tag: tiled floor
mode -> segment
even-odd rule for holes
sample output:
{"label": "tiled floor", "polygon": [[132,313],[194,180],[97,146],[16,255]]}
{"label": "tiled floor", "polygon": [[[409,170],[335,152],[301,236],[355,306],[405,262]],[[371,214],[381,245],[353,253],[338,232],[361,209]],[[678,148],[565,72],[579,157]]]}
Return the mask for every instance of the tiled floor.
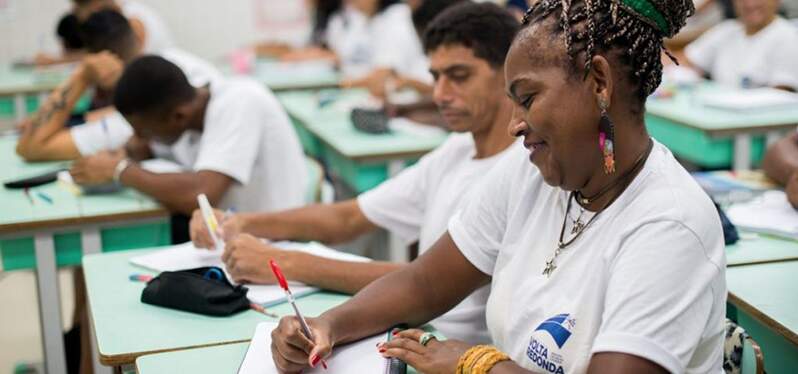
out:
{"label": "tiled floor", "polygon": [[[38,304],[36,293],[35,273],[29,271],[16,271],[12,272],[0,272],[0,348],[0,373],[11,373],[16,364],[22,362],[35,363],[43,360],[39,323]],[[72,274],[70,269],[64,269],[59,271],[62,307],[62,316],[65,327],[71,325],[73,309],[73,289]]]}

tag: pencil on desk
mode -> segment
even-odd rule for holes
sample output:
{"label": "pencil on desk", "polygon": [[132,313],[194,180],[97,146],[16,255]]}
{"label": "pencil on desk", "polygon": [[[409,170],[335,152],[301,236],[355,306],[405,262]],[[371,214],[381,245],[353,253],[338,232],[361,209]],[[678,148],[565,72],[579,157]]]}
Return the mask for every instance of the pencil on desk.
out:
{"label": "pencil on desk", "polygon": [[35,205],[35,202],[30,194],[29,188],[25,188],[24,191],[24,193],[28,199],[30,201],[31,205]]}
{"label": "pencil on desk", "polygon": [[51,197],[44,193],[40,191],[36,191],[36,195],[43,200],[52,205],[53,204],[53,200]]}

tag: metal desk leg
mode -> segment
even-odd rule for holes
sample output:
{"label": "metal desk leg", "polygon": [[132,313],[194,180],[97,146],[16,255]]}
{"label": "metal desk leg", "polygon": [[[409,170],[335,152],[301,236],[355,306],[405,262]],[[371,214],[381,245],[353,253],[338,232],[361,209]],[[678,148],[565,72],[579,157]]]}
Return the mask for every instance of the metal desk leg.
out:
{"label": "metal desk leg", "polygon": [[[389,251],[388,256],[389,261],[401,263],[407,262],[409,257],[407,247],[397,236],[392,234],[389,231],[388,236],[388,247]],[[393,160],[388,163],[388,172],[389,178],[397,175],[404,169],[405,165],[404,160]]]}
{"label": "metal desk leg", "polygon": [[25,101],[26,97],[24,94],[15,94],[14,97],[14,111],[15,119],[19,122],[25,119],[27,115],[27,110]]}
{"label": "metal desk leg", "polygon": [[735,136],[734,141],[734,158],[733,171],[743,171],[751,169],[751,136],[747,134],[740,134]]}
{"label": "metal desk leg", "polygon": [[778,141],[784,136],[783,132],[777,131],[771,131],[766,134],[766,145],[768,148],[772,145]]}
{"label": "metal desk leg", "polygon": [[35,235],[35,247],[37,287],[40,311],[40,324],[42,329],[43,345],[43,350],[45,358],[45,367],[48,374],[66,374],[66,364],[64,348],[62,325],[59,290],[56,265],[54,241],[51,233],[40,233]]}
{"label": "metal desk leg", "polygon": [[[99,352],[95,334],[90,306],[87,302],[86,310],[89,315],[89,326],[86,326],[90,335],[93,369],[94,374],[110,374],[112,371],[110,367],[103,366],[99,360]],[[84,256],[90,254],[101,253],[102,249],[102,243],[100,233],[98,228],[94,227],[82,230],[82,248]]]}

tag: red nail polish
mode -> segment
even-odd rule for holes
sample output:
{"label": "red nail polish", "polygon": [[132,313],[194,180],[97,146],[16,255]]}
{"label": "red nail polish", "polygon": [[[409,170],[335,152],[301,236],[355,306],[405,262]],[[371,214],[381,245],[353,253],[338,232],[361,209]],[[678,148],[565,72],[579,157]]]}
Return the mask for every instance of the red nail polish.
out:
{"label": "red nail polish", "polygon": [[392,334],[393,336],[397,336],[399,332],[398,329],[397,331],[393,331]]}
{"label": "red nail polish", "polygon": [[314,367],[314,369],[316,365],[320,359],[320,357],[321,356],[315,355],[311,358],[311,367]]}
{"label": "red nail polish", "polygon": [[381,348],[380,347],[379,352],[382,353],[386,352],[386,349],[385,348]]}

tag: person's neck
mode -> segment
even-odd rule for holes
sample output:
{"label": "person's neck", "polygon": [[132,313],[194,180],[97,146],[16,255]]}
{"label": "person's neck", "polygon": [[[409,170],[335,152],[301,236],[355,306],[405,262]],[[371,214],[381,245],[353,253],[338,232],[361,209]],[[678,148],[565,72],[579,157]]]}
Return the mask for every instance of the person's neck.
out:
{"label": "person's neck", "polygon": [[[626,124],[615,121],[615,140],[614,144],[615,166],[615,172],[609,175],[605,173],[603,156],[599,161],[593,174],[582,188],[578,189],[582,196],[587,197],[595,196],[614,183],[620,181],[603,194],[582,207],[591,211],[599,211],[604,209],[622,193],[641,170],[642,166],[627,176],[625,175],[636,166],[641,157],[646,157],[645,153],[649,147],[651,140],[641,119],[629,119]],[[641,164],[646,164],[644,159]],[[618,180],[625,177],[624,181]],[[620,127],[623,131],[617,131]]]}
{"label": "person's neck", "polygon": [[490,126],[483,131],[473,132],[471,133],[474,140],[476,151],[475,159],[479,159],[488,158],[500,153],[513,143],[515,139],[508,135],[507,128],[512,115],[512,103],[508,98],[503,98]]}
{"label": "person's neck", "polygon": [[210,92],[208,86],[204,86],[196,89],[197,91],[197,95],[194,100],[195,105],[195,109],[191,118],[188,123],[188,129],[202,132],[204,128],[204,120],[205,114],[210,98]]}
{"label": "person's neck", "polygon": [[776,20],[777,16],[778,15],[774,15],[770,17],[767,21],[757,25],[747,26],[745,26],[745,29],[746,35],[751,36],[756,34],[771,24],[772,24],[772,22]]}

